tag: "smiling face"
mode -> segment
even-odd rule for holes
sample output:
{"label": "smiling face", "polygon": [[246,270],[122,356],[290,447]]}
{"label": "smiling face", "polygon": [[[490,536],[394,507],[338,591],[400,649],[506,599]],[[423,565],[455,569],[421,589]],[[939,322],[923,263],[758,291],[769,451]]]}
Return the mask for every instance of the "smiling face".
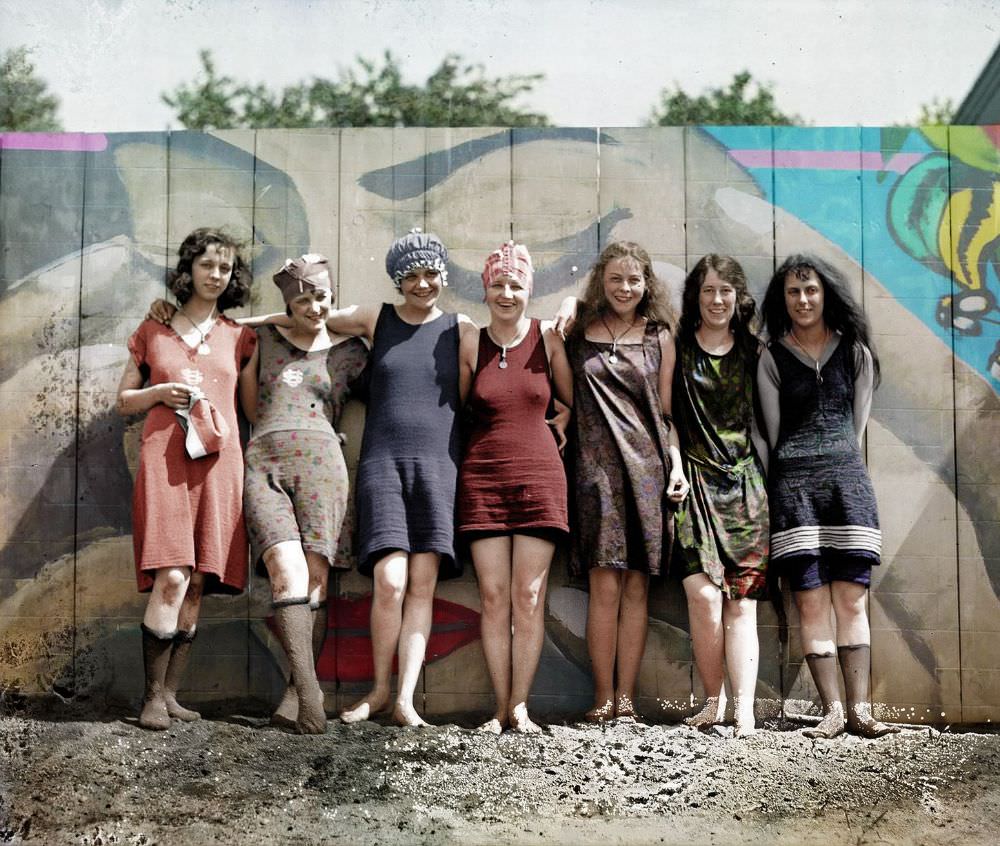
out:
{"label": "smiling face", "polygon": [[207,303],[214,303],[227,288],[233,271],[235,255],[232,249],[211,242],[202,254],[194,258],[191,271],[192,285],[191,299],[199,299]]}
{"label": "smiling face", "polygon": [[406,273],[401,282],[400,289],[406,304],[411,307],[417,309],[429,310],[434,307],[441,292],[442,286],[441,272],[432,268],[416,267]]}
{"label": "smiling face", "polygon": [[703,326],[709,329],[728,329],[735,312],[737,296],[735,287],[730,283],[721,279],[714,268],[708,268],[699,290],[699,307],[701,322]]}
{"label": "smiling face", "polygon": [[520,280],[511,276],[502,276],[495,278],[485,289],[485,299],[493,319],[502,321],[517,320],[524,314],[529,298],[529,294],[527,289]]}
{"label": "smiling face", "polygon": [[641,264],[632,257],[612,258],[605,266],[603,277],[603,284],[605,299],[609,308],[618,318],[627,323],[634,321],[637,308],[646,292],[646,284]]}
{"label": "smiling face", "polygon": [[794,330],[804,331],[823,325],[824,292],[822,283],[814,270],[809,267],[800,271],[792,271],[785,276],[784,285],[785,305]]}
{"label": "smiling face", "polygon": [[318,288],[299,295],[288,301],[288,309],[296,328],[303,333],[315,334],[320,332],[325,324],[332,306],[332,298],[330,289]]}

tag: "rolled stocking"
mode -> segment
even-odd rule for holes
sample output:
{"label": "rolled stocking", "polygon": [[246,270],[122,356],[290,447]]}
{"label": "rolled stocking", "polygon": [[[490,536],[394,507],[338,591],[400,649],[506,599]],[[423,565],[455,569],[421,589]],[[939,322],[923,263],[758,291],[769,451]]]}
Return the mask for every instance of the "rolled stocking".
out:
{"label": "rolled stocking", "polygon": [[838,652],[841,669],[844,678],[847,704],[847,728],[851,733],[867,738],[875,738],[900,731],[898,727],[876,721],[871,715],[869,697],[870,646],[866,644],[838,646]]}
{"label": "rolled stocking", "polygon": [[804,736],[812,738],[833,738],[843,733],[845,729],[844,709],[839,694],[837,659],[833,653],[812,653],[805,656],[814,681],[821,698],[824,716],[818,725],[803,732]]}
{"label": "rolled stocking", "polygon": [[142,709],[138,721],[140,726],[153,730],[164,730],[170,726],[170,719],[164,695],[164,681],[176,632],[162,633],[157,632],[141,624],[144,669],[145,675],[145,690]]}
{"label": "rolled stocking", "polygon": [[313,619],[312,636],[312,645],[314,664],[317,662],[323,648],[327,635],[328,627],[327,604],[325,600],[320,602],[310,604]]}
{"label": "rolled stocking", "polygon": [[176,698],[177,692],[188,664],[192,644],[196,634],[196,630],[186,631],[179,630],[174,637],[172,650],[164,681],[164,697],[168,713],[171,717],[186,721],[195,721],[200,719],[199,713],[179,705]]}
{"label": "rolled stocking", "polygon": [[316,678],[312,652],[312,629],[313,621],[308,597],[280,600],[274,603],[274,614],[281,640],[287,654],[297,696],[298,714],[295,726],[302,733],[324,733],[326,726],[326,718],[323,706],[323,697]]}

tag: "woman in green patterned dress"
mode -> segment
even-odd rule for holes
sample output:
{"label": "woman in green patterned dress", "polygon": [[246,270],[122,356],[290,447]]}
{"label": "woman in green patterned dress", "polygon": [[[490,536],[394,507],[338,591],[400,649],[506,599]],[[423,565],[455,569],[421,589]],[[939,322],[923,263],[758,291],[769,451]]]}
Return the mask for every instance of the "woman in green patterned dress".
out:
{"label": "woman in green patterned dress", "polygon": [[692,493],[679,507],[676,522],[676,569],[680,572],[687,600],[695,661],[707,699],[703,709],[686,722],[702,730],[723,721],[726,708],[725,669],[728,673],[734,704],[736,737],[754,732],[754,702],[759,654],[755,603],[766,596],[765,571],[768,558],[768,509],[762,465],[752,439],[758,436],[754,420],[754,381],[759,343],[752,330],[756,312],[741,265],[731,257],[709,254],[697,263],[685,281],[673,391],[673,411],[680,437],[684,468]]}

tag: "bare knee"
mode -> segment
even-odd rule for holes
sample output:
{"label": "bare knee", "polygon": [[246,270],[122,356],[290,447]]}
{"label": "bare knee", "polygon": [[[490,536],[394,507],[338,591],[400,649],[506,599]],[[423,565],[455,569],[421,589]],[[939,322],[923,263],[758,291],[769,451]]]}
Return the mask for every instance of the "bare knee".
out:
{"label": "bare knee", "polygon": [[832,591],[832,605],[838,621],[850,621],[866,617],[867,613],[866,600],[866,592],[863,586],[845,583],[842,590],[838,584]]}
{"label": "bare knee", "polygon": [[375,570],[373,595],[375,603],[386,605],[400,605],[407,590],[407,581],[405,575],[396,572]]}
{"label": "bare knee", "polygon": [[723,602],[722,592],[715,584],[706,579],[702,579],[699,583],[694,584],[684,583],[686,597],[689,609],[689,614],[693,614],[699,617],[708,617],[717,618],[721,617]]}
{"label": "bare knee", "polygon": [[188,591],[190,583],[190,571],[186,568],[171,567],[158,570],[155,579],[155,590],[166,605],[175,606],[181,603]]}
{"label": "bare knee", "polygon": [[530,617],[536,614],[542,606],[543,589],[542,585],[536,582],[513,586],[511,599],[514,610],[520,617]]}
{"label": "bare knee", "polygon": [[436,584],[436,578],[415,577],[411,576],[408,581],[405,593],[406,599],[422,602],[428,602],[433,600]]}
{"label": "bare knee", "polygon": [[598,578],[590,577],[590,604],[602,608],[617,608],[621,600],[622,592],[621,582],[616,571],[609,574],[612,578],[602,576]]}
{"label": "bare knee", "polygon": [[509,590],[505,585],[498,583],[481,582],[479,587],[480,597],[483,613],[490,616],[502,613],[509,608],[511,599]]}
{"label": "bare knee", "polygon": [[645,574],[633,572],[626,572],[624,575],[624,582],[622,588],[622,597],[625,602],[631,605],[639,604],[643,604],[647,603],[649,581]]}

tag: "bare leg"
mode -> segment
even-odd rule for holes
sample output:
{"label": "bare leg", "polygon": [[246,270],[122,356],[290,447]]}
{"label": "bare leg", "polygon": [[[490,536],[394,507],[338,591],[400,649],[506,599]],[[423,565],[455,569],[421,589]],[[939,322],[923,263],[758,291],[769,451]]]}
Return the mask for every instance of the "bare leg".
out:
{"label": "bare leg", "polygon": [[622,581],[619,571],[608,568],[592,568],[589,573],[590,590],[587,625],[587,643],[591,661],[594,684],[594,705],[585,715],[585,719],[592,722],[599,722],[614,718],[614,676],[615,660],[618,644],[618,623],[622,586]]}
{"label": "bare leg", "polygon": [[481,642],[495,697],[496,709],[494,716],[479,728],[498,735],[507,727],[511,690],[511,578],[512,538],[508,536],[495,536],[476,540],[471,543],[471,552],[478,579],[481,605]]}
{"label": "bare leg", "polygon": [[555,548],[554,543],[539,537],[516,534],[513,539],[513,569],[511,595],[513,614],[512,673],[509,717],[511,726],[517,731],[534,733],[542,730],[528,716],[527,701],[538,664],[544,640],[544,609],[548,574]]}
{"label": "bare leg", "polygon": [[803,651],[822,701],[824,716],[817,726],[803,732],[806,737],[834,737],[843,733],[845,725],[844,709],[839,690],[832,611],[831,591],[828,584],[818,588],[793,592],[799,613]]}
{"label": "bare leg", "polygon": [[397,695],[393,715],[394,721],[403,726],[418,726],[427,725],[414,708],[413,697],[425,656],[433,618],[433,600],[441,557],[436,553],[414,553],[409,556],[409,573],[399,638],[399,675]]}
{"label": "bare leg", "polygon": [[648,627],[648,594],[649,578],[646,574],[634,571],[624,571],[622,575],[622,598],[618,624],[617,651],[617,681],[615,697],[616,717],[635,717],[636,687],[646,643]]}
{"label": "bare leg", "polygon": [[725,633],[726,662],[735,708],[735,736],[742,737],[755,733],[754,705],[759,661],[759,646],[757,630],[757,604],[755,600],[724,598],[722,611]]}
{"label": "bare leg", "polygon": [[847,705],[847,727],[850,732],[868,738],[875,738],[897,732],[899,728],[876,721],[872,716],[869,699],[870,655],[870,630],[865,602],[867,590],[865,586],[854,583],[836,581],[831,584],[832,601],[837,622],[838,638],[838,654],[845,685]]}
{"label": "bare leg", "polygon": [[367,695],[342,713],[340,717],[346,723],[352,723],[368,719],[388,705],[391,691],[392,660],[399,642],[403,611],[403,604],[408,582],[408,554],[399,550],[389,553],[375,564],[371,619],[371,636],[373,652],[374,686]]}
{"label": "bare leg", "polygon": [[701,711],[685,720],[687,725],[700,729],[706,729],[722,721],[726,706],[723,664],[726,640],[723,627],[723,596],[721,590],[702,572],[684,578],[683,583],[688,605],[689,621],[695,662],[706,696],[705,705]]}

